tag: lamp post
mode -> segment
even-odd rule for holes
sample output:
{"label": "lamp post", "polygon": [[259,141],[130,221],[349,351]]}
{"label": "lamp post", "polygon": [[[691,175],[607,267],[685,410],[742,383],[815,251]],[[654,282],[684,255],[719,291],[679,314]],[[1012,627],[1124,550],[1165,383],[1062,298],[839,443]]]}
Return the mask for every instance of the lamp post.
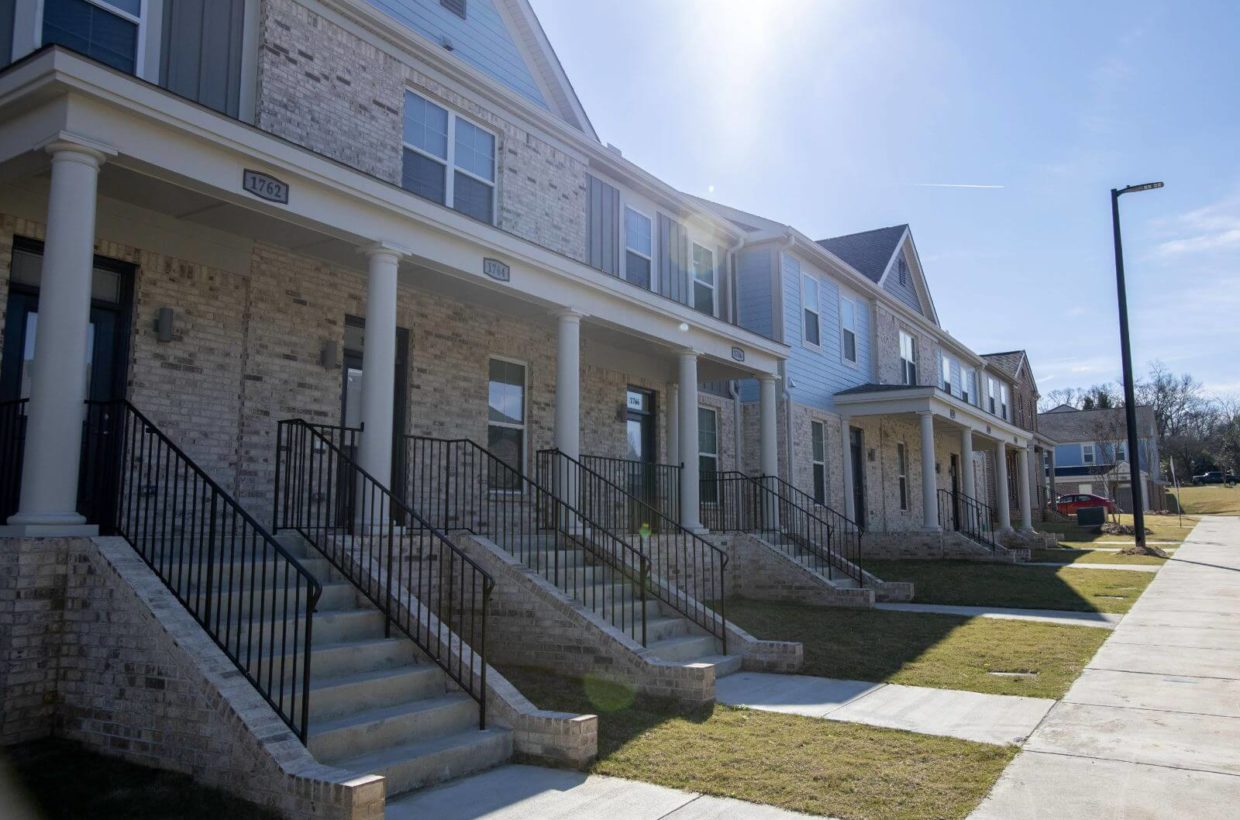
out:
{"label": "lamp post", "polygon": [[1140,458],[1136,417],[1135,390],[1132,365],[1119,212],[1119,197],[1124,194],[1163,188],[1163,182],[1153,182],[1111,190],[1111,195],[1122,364],[1130,482],[1136,544],[1142,550],[1146,549]]}

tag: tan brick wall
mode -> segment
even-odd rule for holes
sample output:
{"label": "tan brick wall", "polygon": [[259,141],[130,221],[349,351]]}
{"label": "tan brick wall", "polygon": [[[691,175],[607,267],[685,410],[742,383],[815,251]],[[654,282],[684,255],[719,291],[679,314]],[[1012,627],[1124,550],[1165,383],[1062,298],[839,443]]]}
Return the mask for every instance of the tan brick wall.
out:
{"label": "tan brick wall", "polygon": [[292,0],[264,0],[262,17],[257,120],[259,127],[391,183],[401,184],[404,93],[408,88],[466,116],[498,134],[497,221],[499,228],[582,262],[586,256],[586,166],[580,157],[563,149],[516,120],[485,107],[434,78],[414,57],[397,59]]}
{"label": "tan brick wall", "polygon": [[902,329],[917,338],[918,356],[918,367],[917,380],[919,385],[933,386],[937,384],[940,377],[939,364],[939,344],[933,335],[910,322],[905,322],[882,303],[877,303],[875,311],[876,355],[878,384],[902,384],[899,333]]}

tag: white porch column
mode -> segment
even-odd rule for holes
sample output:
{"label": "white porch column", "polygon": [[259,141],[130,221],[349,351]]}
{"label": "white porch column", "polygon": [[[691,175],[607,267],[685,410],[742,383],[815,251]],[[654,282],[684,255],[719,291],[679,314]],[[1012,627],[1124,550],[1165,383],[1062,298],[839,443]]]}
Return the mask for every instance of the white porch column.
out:
{"label": "white porch column", "polygon": [[[854,478],[854,467],[852,453],[850,424],[848,417],[841,417],[842,442],[841,453],[843,481],[844,505],[845,516],[851,520],[856,521]],[[864,523],[857,521],[858,526]]]}
{"label": "white porch column", "polygon": [[779,476],[777,426],[777,381],[775,376],[768,374],[759,377],[760,393],[760,474],[768,476]]}
{"label": "white porch column", "polygon": [[918,413],[920,422],[923,508],[923,528],[928,531],[937,531],[941,529],[938,513],[933,414],[927,411]]}
{"label": "white porch column", "polygon": [[961,493],[970,498],[976,498],[977,493],[975,479],[973,453],[973,440],[971,428],[966,427],[961,430]]}
{"label": "white porch column", "polygon": [[996,444],[995,452],[996,464],[996,485],[995,498],[999,520],[999,531],[1007,531],[1011,530],[1009,497],[1008,492],[1008,478],[1006,458],[1006,443],[1000,440]]}
{"label": "white porch column", "polygon": [[665,414],[667,421],[667,462],[673,464],[679,464],[681,457],[679,435],[679,393],[678,384],[669,384],[667,395],[668,399]]}
{"label": "white porch column", "polygon": [[1018,491],[1021,521],[1021,531],[1033,531],[1032,518],[1032,511],[1030,493],[1029,466],[1029,451],[1027,447],[1023,447],[1018,450]]}
{"label": "white porch column", "polygon": [[681,525],[692,531],[702,531],[700,520],[699,489],[698,392],[697,359],[699,355],[694,351],[683,351],[679,357],[679,429],[680,457],[682,462],[680,495],[681,499]]}
{"label": "white porch column", "polygon": [[573,459],[580,459],[580,336],[581,314],[568,309],[558,315],[558,339],[556,377],[555,429],[554,438],[556,448]]}
{"label": "white porch column", "polygon": [[44,253],[19,510],[8,521],[17,535],[73,535],[98,533],[76,512],[83,413],[92,278],[98,172],[106,151],[69,140],[56,140],[46,147],[52,158],[46,237]]}
{"label": "white porch column", "polygon": [[394,393],[395,388],[397,279],[398,264],[405,251],[388,243],[380,242],[365,249],[369,264],[365,324],[361,414],[363,427],[359,452],[359,466],[385,487],[390,489],[392,464]]}

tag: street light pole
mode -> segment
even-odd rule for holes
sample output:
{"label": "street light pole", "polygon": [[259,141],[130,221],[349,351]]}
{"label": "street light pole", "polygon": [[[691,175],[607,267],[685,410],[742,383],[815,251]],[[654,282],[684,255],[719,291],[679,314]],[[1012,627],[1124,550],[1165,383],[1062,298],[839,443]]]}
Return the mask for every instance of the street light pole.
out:
{"label": "street light pole", "polygon": [[1130,481],[1135,537],[1137,546],[1144,550],[1146,546],[1143,489],[1136,415],[1135,387],[1132,364],[1119,211],[1119,197],[1127,193],[1163,188],[1162,181],[1111,190],[1111,196],[1122,364]]}

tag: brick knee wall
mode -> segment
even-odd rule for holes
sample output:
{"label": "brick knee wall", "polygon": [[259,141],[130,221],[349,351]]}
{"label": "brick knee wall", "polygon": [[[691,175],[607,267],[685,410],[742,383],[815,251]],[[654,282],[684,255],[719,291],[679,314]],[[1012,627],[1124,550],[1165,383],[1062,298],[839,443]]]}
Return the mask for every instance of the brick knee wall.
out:
{"label": "brick knee wall", "polygon": [[0,626],[21,626],[0,639],[0,671],[3,694],[0,742],[6,744],[48,735],[60,736],[138,764],[188,773],[198,781],[225,790],[289,817],[340,818],[378,818],[383,816],[385,789],[382,777],[362,777],[318,763],[161,582],[122,539],[4,539],[0,557]]}

